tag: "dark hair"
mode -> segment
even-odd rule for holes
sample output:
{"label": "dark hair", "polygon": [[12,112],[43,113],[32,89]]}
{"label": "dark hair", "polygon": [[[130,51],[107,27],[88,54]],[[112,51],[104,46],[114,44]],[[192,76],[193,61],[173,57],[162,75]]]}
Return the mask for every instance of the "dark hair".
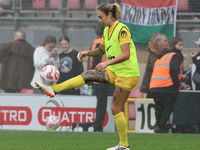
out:
{"label": "dark hair", "polygon": [[168,45],[168,49],[170,50],[175,49],[175,45],[179,42],[183,40],[182,39],[177,37],[173,37],[170,41]]}
{"label": "dark hair", "polygon": [[64,34],[61,38],[60,36],[59,43],[63,40],[69,41],[67,42],[70,43],[70,42],[69,38],[65,35]]}
{"label": "dark hair", "polygon": [[106,15],[107,16],[110,11],[112,15],[116,20],[117,18],[121,13],[120,7],[118,3],[111,4],[109,3],[104,3],[100,5],[97,10],[103,11]]}
{"label": "dark hair", "polygon": [[97,36],[102,37],[104,29],[104,26],[100,23],[99,23],[96,25],[95,32]]}
{"label": "dark hair", "polygon": [[170,41],[168,45],[168,49],[174,51],[172,52],[176,52],[179,56],[181,61],[181,64],[184,60],[184,59],[183,55],[181,51],[175,48],[175,46],[178,42],[182,41],[182,39],[177,37],[173,37]]}
{"label": "dark hair", "polygon": [[48,35],[45,39],[44,44],[43,42],[42,46],[45,46],[45,43],[49,44],[50,43],[55,43],[56,45],[57,41],[56,38],[54,36]]}

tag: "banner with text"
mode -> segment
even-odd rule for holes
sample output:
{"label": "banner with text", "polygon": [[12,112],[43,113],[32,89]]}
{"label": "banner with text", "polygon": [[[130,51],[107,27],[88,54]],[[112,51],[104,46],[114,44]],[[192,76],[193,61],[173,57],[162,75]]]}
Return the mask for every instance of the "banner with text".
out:
{"label": "banner with text", "polygon": [[161,33],[166,35],[168,39],[168,41],[173,37],[175,36],[176,28],[176,22],[177,4],[176,0],[121,0],[121,16],[120,21],[126,24],[130,30],[132,34],[132,39],[134,42],[143,43],[147,43],[150,39],[151,36],[156,33]]}
{"label": "banner with text", "polygon": [[[97,104],[96,96],[74,96],[58,95],[54,98],[49,98],[45,95],[41,94],[31,94],[33,95],[25,94],[0,94],[1,101],[0,102],[0,129],[29,130],[34,130],[47,131],[46,125],[47,117],[51,115],[58,116],[61,122],[60,126],[56,131],[77,131],[84,132],[83,127],[77,126],[73,127],[78,123],[93,123],[95,119],[96,113],[96,102]],[[115,124],[113,116],[111,110],[112,97],[109,95],[107,103],[107,108],[103,125],[103,132],[115,132]],[[92,126],[88,128],[88,131],[93,132],[93,126]]]}

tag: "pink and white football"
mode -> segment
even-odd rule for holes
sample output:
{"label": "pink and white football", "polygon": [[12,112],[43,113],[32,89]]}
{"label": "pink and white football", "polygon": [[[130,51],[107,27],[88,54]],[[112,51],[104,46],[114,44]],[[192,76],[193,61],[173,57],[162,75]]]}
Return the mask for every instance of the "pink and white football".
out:
{"label": "pink and white football", "polygon": [[59,70],[54,66],[52,65],[46,65],[40,72],[40,77],[43,84],[51,86],[51,85],[55,85],[55,84],[58,80],[60,76]]}
{"label": "pink and white football", "polygon": [[46,126],[48,130],[53,131],[57,129],[60,125],[60,123],[61,123],[59,118],[56,116],[52,115],[48,117],[47,116]]}

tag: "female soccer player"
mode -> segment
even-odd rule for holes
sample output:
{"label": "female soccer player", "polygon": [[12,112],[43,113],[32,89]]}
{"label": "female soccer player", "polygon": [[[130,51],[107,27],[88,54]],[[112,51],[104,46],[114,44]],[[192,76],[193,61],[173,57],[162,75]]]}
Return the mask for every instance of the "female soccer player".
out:
{"label": "female soccer player", "polygon": [[131,90],[137,84],[140,75],[139,71],[138,64],[135,47],[133,42],[131,38],[131,34],[127,26],[122,23],[120,23],[117,19],[121,12],[119,4],[115,3],[114,4],[104,3],[98,7],[97,14],[100,23],[104,25],[105,29],[102,37],[102,41],[99,48],[91,51],[84,51],[79,53],[79,59],[89,56],[97,57],[102,56],[105,52],[107,57],[107,62],[100,63],[96,66],[94,70],[86,70],[80,75],[76,77],[70,79],[62,83],[52,86],[46,86],[38,82],[36,82],[37,87],[48,95],[52,97],[58,92],[70,89],[79,87],[90,81],[100,82],[105,83],[115,84],[115,87],[113,95],[112,106],[111,108],[119,134],[120,142],[116,147],[110,148],[106,150],[119,150],[123,149],[126,150],[130,150],[130,147],[128,143],[127,132],[127,125],[125,117],[122,111],[122,109],[128,97]]}

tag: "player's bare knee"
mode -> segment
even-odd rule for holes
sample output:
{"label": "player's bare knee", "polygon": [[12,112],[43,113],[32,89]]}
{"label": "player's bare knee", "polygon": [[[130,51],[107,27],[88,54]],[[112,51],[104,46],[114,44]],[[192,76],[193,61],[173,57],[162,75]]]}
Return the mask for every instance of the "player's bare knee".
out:
{"label": "player's bare knee", "polygon": [[112,106],[111,109],[113,115],[115,115],[121,112],[119,108],[120,107],[114,106]]}

